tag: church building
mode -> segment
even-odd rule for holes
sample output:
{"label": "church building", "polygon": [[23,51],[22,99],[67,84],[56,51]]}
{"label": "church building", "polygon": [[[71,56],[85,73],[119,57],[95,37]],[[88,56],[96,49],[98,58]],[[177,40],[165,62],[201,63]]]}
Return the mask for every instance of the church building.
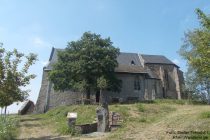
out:
{"label": "church building", "polygon": [[[165,98],[174,99],[181,99],[182,97],[181,90],[184,83],[183,73],[177,65],[164,56],[160,55],[148,55],[144,54],[132,53],[121,52],[117,59],[118,63],[118,67],[115,68],[115,72],[117,76],[122,82],[122,87],[121,92],[117,93],[108,91],[103,91],[105,96],[109,103],[123,102],[134,101],[139,101],[159,99]],[[63,105],[67,105],[78,104],[82,100],[83,96],[82,94],[78,92],[73,90],[63,91],[55,91],[53,88],[53,82],[49,81],[47,76],[48,72],[52,70],[52,66],[57,60],[57,52],[63,50],[61,49],[52,48],[49,60],[49,64],[43,68],[43,73],[41,86],[38,98],[35,109],[37,113],[42,113],[52,108]],[[91,98],[92,103],[96,103],[99,102],[99,93],[92,91]]]}

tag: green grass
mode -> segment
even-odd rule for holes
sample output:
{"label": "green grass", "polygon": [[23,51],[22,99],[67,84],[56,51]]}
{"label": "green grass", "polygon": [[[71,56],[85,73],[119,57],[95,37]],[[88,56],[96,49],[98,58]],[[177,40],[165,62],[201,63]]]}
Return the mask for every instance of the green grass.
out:
{"label": "green grass", "polygon": [[17,129],[18,119],[17,121],[16,117],[11,116],[7,116],[6,119],[2,116],[0,116],[0,140],[12,140],[16,138],[18,131],[17,133]]}
{"label": "green grass", "polygon": [[[175,110],[174,108],[163,104],[164,105],[158,105],[155,103],[137,103],[133,104],[121,104],[109,105],[109,111],[117,112],[121,114],[123,121],[122,128],[118,131],[121,131],[121,129],[126,129],[128,124],[131,123],[150,123],[155,121],[159,118],[168,113]],[[72,105],[70,106],[63,106],[55,108],[50,110],[46,113],[45,114],[33,115],[33,117],[42,118],[43,124],[44,125],[46,125],[50,123],[55,127],[56,127],[57,132],[61,134],[74,134],[73,130],[72,129],[68,127],[66,117],[68,112],[77,112],[78,116],[76,123],[77,124],[82,124],[91,123],[96,120],[96,110],[98,106],[94,105]],[[136,116],[132,116],[133,111],[134,112]]]}
{"label": "green grass", "polygon": [[[72,129],[68,127],[67,123],[67,119],[66,117],[68,112],[77,112],[78,116],[76,123],[77,124],[82,124],[91,123],[96,120],[96,110],[98,106],[94,105],[72,105],[70,106],[63,106],[55,108],[50,110],[46,113],[45,114],[33,115],[31,116],[38,118],[42,118],[42,121],[43,125],[47,125],[50,123],[55,127],[56,127],[57,132],[61,134],[74,134]],[[122,118],[125,122],[129,119],[129,111],[132,107],[134,105],[119,105],[115,104],[117,105],[110,105],[109,107],[109,111],[117,112],[121,114]],[[140,106],[142,105],[137,105]],[[143,110],[143,107],[142,108]]]}
{"label": "green grass", "polygon": [[200,117],[204,119],[206,118],[210,118],[210,111],[206,112],[201,113]]}
{"label": "green grass", "polygon": [[73,134],[74,136],[75,132],[72,130],[74,129],[69,128],[67,124],[67,116],[68,112],[77,112],[77,117],[76,124],[80,124],[91,123],[95,120],[96,114],[96,107],[98,106],[92,105],[74,105],[70,106],[61,106],[48,111],[47,113],[43,114],[36,115],[33,117],[42,118],[43,120],[43,124],[47,124],[50,123],[56,127],[57,132],[61,134]]}
{"label": "green grass", "polygon": [[184,99],[180,100],[172,99],[157,99],[153,101],[153,103],[158,104],[171,104],[186,105],[206,105],[206,102],[201,101],[189,100]]}
{"label": "green grass", "polygon": [[136,103],[136,106],[139,112],[144,112],[145,110],[145,108],[143,104],[138,103],[137,105]]}
{"label": "green grass", "polygon": [[125,105],[127,104],[119,105],[114,105],[110,106],[111,109],[109,110],[115,110],[115,111],[125,115],[125,118],[121,127],[112,133],[108,138],[109,139],[126,139],[122,136],[124,136],[125,132],[129,131],[137,127],[146,125],[150,125],[150,124],[159,120],[166,115],[171,112],[176,111],[176,107],[175,109],[173,106],[166,104],[158,104],[149,102],[149,104],[147,103],[141,103],[131,104]]}
{"label": "green grass", "polygon": [[[157,100],[150,102],[143,102],[132,104],[117,104],[109,105],[109,111],[117,112],[122,115],[121,116],[123,120],[123,121],[120,128],[113,132],[109,135],[108,139],[122,139],[125,134],[125,132],[132,133],[134,132],[130,130],[135,130],[135,128],[141,128],[145,127],[162,120],[167,116],[173,112],[174,112],[179,108],[191,106],[189,107],[195,107],[195,108],[199,107],[203,103],[198,102],[194,102],[187,100],[172,100],[166,99],[164,100]],[[77,124],[81,124],[92,123],[96,118],[96,110],[98,106],[96,105],[72,105],[70,106],[63,106],[52,109],[46,113],[37,115],[32,115],[33,117],[42,118],[41,120],[44,126],[45,125],[51,125],[50,127],[56,128],[56,131],[60,134],[71,134],[73,135],[78,133],[72,130],[72,129],[68,127],[66,117],[68,112],[77,112],[78,116],[76,123]],[[200,119],[205,118],[207,119],[210,118],[210,112],[202,112],[204,113],[200,114]],[[195,106],[198,104],[199,106]],[[206,107],[208,106],[204,106],[202,107]],[[169,121],[171,120],[166,120]]]}

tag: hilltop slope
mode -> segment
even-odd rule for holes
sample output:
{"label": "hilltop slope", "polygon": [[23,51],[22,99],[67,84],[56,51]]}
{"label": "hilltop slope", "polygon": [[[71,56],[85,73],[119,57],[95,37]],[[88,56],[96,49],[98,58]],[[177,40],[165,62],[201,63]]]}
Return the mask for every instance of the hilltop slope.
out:
{"label": "hilltop slope", "polygon": [[[135,139],[139,140],[152,139],[173,139],[173,137],[181,137],[182,140],[184,136],[185,137],[197,137],[210,138],[210,134],[203,134],[208,131],[210,132],[210,106],[206,105],[196,105],[190,104],[185,101],[164,100],[160,100],[153,103],[120,104],[114,105],[109,106],[110,110],[118,112],[122,115],[124,121],[121,127],[115,131],[106,134],[102,136],[91,136],[83,135],[79,136],[80,139],[127,139]],[[19,139],[25,139],[29,138],[40,139],[72,139],[72,136],[67,135],[69,131],[66,122],[66,116],[67,112],[78,112],[78,124],[86,123],[91,122],[95,120],[95,111],[98,106],[90,105],[86,106],[82,105],[76,105],[74,106],[58,107],[58,108],[51,110],[45,114],[35,115],[21,116],[20,121],[19,129],[20,133]],[[77,139],[78,137],[73,137],[73,138]],[[202,134],[198,134],[202,131]],[[59,136],[61,135],[65,135],[67,136]]]}

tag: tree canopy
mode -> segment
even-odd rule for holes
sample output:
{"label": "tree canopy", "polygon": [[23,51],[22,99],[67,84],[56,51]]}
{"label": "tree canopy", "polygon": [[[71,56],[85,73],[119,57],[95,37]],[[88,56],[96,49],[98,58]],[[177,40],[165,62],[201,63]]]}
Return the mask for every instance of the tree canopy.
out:
{"label": "tree canopy", "polygon": [[114,47],[109,37],[104,39],[99,35],[94,33],[89,32],[85,32],[79,40],[69,42],[67,46],[64,51],[58,52],[58,59],[57,63],[53,66],[53,70],[49,72],[49,78],[54,84],[54,90],[65,90],[74,89],[82,91],[86,93],[88,99],[90,95],[90,89],[95,91],[101,89],[101,88],[113,91],[120,91],[121,83],[117,78],[114,72],[114,68],[118,66],[117,57],[119,54],[119,49]]}
{"label": "tree canopy", "polygon": [[[187,61],[188,67],[188,71],[186,74],[186,87],[190,92],[199,94],[202,93],[206,93],[210,94],[209,92],[210,86],[210,16],[207,15],[203,13],[200,9],[196,9],[196,12],[198,16],[198,18],[200,22],[200,27],[185,33],[185,37],[184,42],[179,51],[179,54]],[[210,97],[209,99],[209,104],[210,102]]]}
{"label": "tree canopy", "polygon": [[[15,102],[22,101],[27,98],[29,90],[24,90],[23,87],[24,87],[30,83],[30,80],[35,78],[35,74],[28,74],[28,70],[30,66],[34,64],[37,59],[36,55],[32,53],[27,56],[26,56],[22,53],[18,52],[15,48],[13,51],[7,51],[3,48],[3,44],[1,44],[0,47],[0,107],[5,107],[5,108]],[[21,62],[25,60],[25,64]]]}

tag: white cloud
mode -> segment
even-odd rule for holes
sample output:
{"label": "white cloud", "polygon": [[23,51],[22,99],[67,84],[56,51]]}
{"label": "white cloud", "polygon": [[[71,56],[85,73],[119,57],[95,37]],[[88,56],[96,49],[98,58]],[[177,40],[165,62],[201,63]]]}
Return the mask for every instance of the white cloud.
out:
{"label": "white cloud", "polygon": [[35,37],[33,41],[34,44],[39,45],[43,45],[44,43],[40,38],[36,37]]}
{"label": "white cloud", "polygon": [[173,59],[172,62],[178,65],[180,64],[180,61],[177,59]]}
{"label": "white cloud", "polygon": [[47,66],[49,63],[49,61],[40,61],[40,62],[43,66]]}
{"label": "white cloud", "polygon": [[43,40],[42,38],[38,37],[34,37],[33,39],[32,37],[32,42],[35,47],[40,47],[44,48],[42,47],[46,48],[47,46],[47,48],[51,47],[51,44]]}

